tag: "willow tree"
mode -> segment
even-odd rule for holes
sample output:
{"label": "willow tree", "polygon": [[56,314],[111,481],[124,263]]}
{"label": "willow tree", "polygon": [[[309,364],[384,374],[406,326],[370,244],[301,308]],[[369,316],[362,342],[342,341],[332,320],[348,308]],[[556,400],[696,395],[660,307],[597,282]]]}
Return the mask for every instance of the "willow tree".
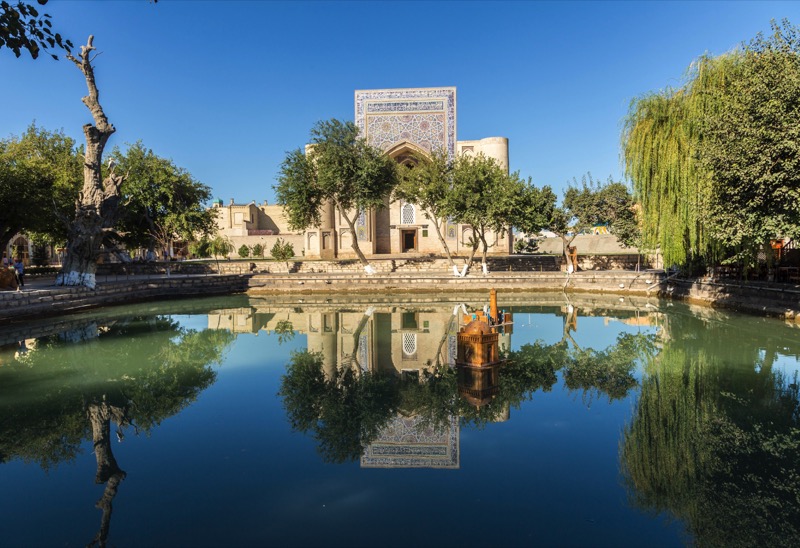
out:
{"label": "willow tree", "polygon": [[754,258],[755,252],[767,246],[771,237],[800,237],[800,173],[798,128],[800,124],[800,40],[797,29],[784,20],[781,24],[772,23],[773,34],[769,37],[758,36],[747,45],[717,57],[703,56],[692,65],[686,82],[682,87],[646,95],[632,101],[624,126],[622,145],[626,174],[633,182],[636,196],[642,207],[644,245],[651,248],[660,247],[666,263],[684,263],[694,257],[716,260],[724,252],[729,260]]}
{"label": "willow tree", "polygon": [[725,69],[730,57],[711,58],[703,56],[693,65],[687,84],[681,88],[652,93],[633,100],[625,121],[622,139],[622,149],[626,175],[632,180],[636,199],[641,204],[643,248],[661,250],[665,264],[684,264],[691,256],[708,256],[713,251],[713,241],[705,228],[711,189],[710,173],[699,160],[698,151],[702,139],[704,118],[718,107],[707,92],[712,87],[725,85]]}
{"label": "willow tree", "polygon": [[360,215],[382,207],[397,183],[396,163],[377,148],[371,146],[358,135],[359,130],[354,123],[333,120],[317,122],[311,131],[312,144],[306,155],[299,149],[288,153],[282,165],[275,190],[278,202],[286,212],[290,229],[301,230],[322,224],[321,210],[325,204],[332,203],[349,228],[352,249],[369,274],[374,272],[359,245],[356,223]]}

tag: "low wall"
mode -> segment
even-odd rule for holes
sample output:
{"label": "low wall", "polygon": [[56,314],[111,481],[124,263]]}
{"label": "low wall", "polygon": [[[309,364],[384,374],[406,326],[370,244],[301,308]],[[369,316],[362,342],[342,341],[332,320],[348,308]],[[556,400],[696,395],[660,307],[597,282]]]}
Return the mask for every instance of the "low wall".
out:
{"label": "low wall", "polygon": [[[139,263],[115,263],[99,265],[98,276],[114,276],[166,274],[168,267],[172,274],[206,274],[219,272],[224,274],[273,273],[363,273],[363,267],[357,259],[342,259],[330,261],[310,259],[291,260],[287,263],[266,259],[227,260],[221,258],[218,262],[212,260]],[[490,272],[556,272],[564,270],[564,257],[556,255],[528,254],[486,257]],[[409,257],[396,256],[388,258],[370,259],[370,263],[378,273],[435,273],[450,274],[452,268],[446,258],[413,256]],[[645,263],[638,264],[637,255],[579,255],[579,268],[583,271],[614,270],[637,270],[637,265],[644,269]],[[454,261],[460,269],[467,259],[455,256]],[[473,265],[473,271],[480,271],[480,256]]]}
{"label": "low wall", "polygon": [[220,276],[190,276],[148,279],[130,279],[114,282],[98,283],[95,290],[79,287],[58,287],[21,291],[8,291],[0,292],[0,321],[15,320],[74,312],[95,307],[149,300],[238,293],[246,291],[248,284],[248,276],[238,275],[224,275]]}
{"label": "low wall", "polygon": [[800,286],[767,282],[719,282],[703,279],[670,279],[663,284],[658,294],[663,298],[684,300],[688,302],[714,307],[727,308],[760,315],[773,316],[800,323]]}
{"label": "low wall", "polygon": [[250,278],[248,293],[252,295],[276,293],[396,293],[485,291],[491,288],[508,291],[568,291],[638,295],[656,295],[658,283],[664,276],[663,272],[610,271],[604,272],[581,272],[570,275],[560,272],[513,272],[501,271],[491,273],[487,276],[474,273],[464,278],[439,273],[425,274],[383,273],[371,276],[360,273],[274,274],[256,274]]}

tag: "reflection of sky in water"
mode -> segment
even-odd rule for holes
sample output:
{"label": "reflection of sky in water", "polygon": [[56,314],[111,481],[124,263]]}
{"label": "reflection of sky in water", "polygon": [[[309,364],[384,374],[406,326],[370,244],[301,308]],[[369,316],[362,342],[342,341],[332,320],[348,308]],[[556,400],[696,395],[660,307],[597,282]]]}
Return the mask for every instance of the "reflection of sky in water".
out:
{"label": "reflection of sky in water", "polygon": [[[592,348],[596,350],[603,350],[614,342],[621,333],[656,333],[656,328],[652,326],[636,326],[628,325],[617,320],[594,316],[582,316],[579,312],[578,328],[570,333],[575,342],[582,348]],[[514,332],[512,336],[512,345],[515,349],[524,344],[541,340],[549,346],[562,340],[564,332],[564,320],[563,316],[539,313],[523,313],[514,314]]]}
{"label": "reflection of sky in water", "polygon": [[[263,328],[256,333],[241,332],[223,352],[223,364],[213,367],[217,379],[178,413],[165,418],[146,435],[137,436],[128,428],[124,442],[112,441],[113,454],[127,475],[115,500],[109,543],[113,545],[451,545],[682,545],[682,525],[634,508],[621,484],[619,454],[622,433],[636,407],[639,387],[618,401],[565,388],[562,372],[550,391],[537,391],[503,422],[489,423],[482,429],[464,425],[459,431],[459,470],[362,469],[358,462],[336,465],[321,460],[314,437],[291,431],[283,401],[276,396],[292,352],[306,350],[310,337],[300,331],[281,344],[278,335]],[[96,465],[90,439],[83,440],[79,457],[46,473],[35,464],[16,459],[0,464],[2,545],[87,544],[97,529],[101,513],[93,507],[104,488],[93,483]],[[653,333],[656,327],[630,325],[616,319],[579,315],[572,339],[583,349],[605,350],[622,333]],[[563,340],[564,314],[515,312],[512,348],[540,340],[549,346]],[[780,331],[781,322],[732,321],[728,338],[742,332],[757,341],[760,334]],[[193,312],[170,316],[188,330],[204,331],[209,325],[208,315]],[[791,374],[799,370],[797,357],[778,352],[774,367]],[[796,332],[780,332],[790,343]],[[60,351],[68,355],[75,347],[64,346]],[[357,319],[361,308],[350,309]],[[91,344],[112,344],[102,339]]]}

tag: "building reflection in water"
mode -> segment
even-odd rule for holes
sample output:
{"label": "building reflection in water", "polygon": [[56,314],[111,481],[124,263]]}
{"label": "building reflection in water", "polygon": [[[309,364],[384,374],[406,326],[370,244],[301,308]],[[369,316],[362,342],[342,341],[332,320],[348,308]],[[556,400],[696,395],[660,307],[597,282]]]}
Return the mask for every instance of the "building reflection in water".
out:
{"label": "building reflection in water", "polygon": [[[493,305],[475,314],[462,315],[466,306],[439,305],[427,307],[392,305],[378,306],[366,305],[363,310],[337,310],[322,303],[311,304],[304,310],[300,308],[263,311],[248,308],[223,310],[209,315],[209,327],[241,332],[282,332],[288,324],[295,331],[306,335],[308,351],[320,355],[325,378],[335,379],[337,369],[350,368],[355,371],[394,376],[404,382],[423,383],[439,368],[456,369],[459,393],[469,404],[478,407],[488,404],[498,392],[498,371],[504,362],[499,358],[501,348],[508,349],[511,344],[510,313],[504,326],[499,326],[501,313],[493,300]],[[383,427],[378,436],[366,446],[360,465],[369,468],[383,467],[448,468],[459,468],[459,416],[451,416],[442,424],[433,425],[412,412],[401,411]],[[508,405],[493,420],[508,420]],[[470,321],[473,316],[477,319],[467,327],[459,329],[461,323]]]}
{"label": "building reflection in water", "polygon": [[360,462],[363,468],[425,468],[458,469],[460,465],[459,446],[459,428],[458,417],[452,416],[449,422],[449,428],[436,428],[417,416],[408,417],[398,414],[394,419],[390,420],[376,439],[366,447]]}

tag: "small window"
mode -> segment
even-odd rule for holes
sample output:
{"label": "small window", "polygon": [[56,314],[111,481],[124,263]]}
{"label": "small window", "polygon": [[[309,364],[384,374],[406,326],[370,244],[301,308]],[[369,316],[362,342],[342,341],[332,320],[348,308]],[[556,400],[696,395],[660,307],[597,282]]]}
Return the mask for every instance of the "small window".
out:
{"label": "small window", "polygon": [[416,333],[404,333],[402,341],[403,349],[403,354],[407,357],[415,357],[417,349],[417,337]]}
{"label": "small window", "polygon": [[415,224],[415,209],[413,204],[407,203],[402,206],[401,215],[401,224]]}
{"label": "small window", "polygon": [[418,326],[417,315],[415,312],[403,312],[401,318],[401,328],[405,330],[406,329],[417,329]]}

